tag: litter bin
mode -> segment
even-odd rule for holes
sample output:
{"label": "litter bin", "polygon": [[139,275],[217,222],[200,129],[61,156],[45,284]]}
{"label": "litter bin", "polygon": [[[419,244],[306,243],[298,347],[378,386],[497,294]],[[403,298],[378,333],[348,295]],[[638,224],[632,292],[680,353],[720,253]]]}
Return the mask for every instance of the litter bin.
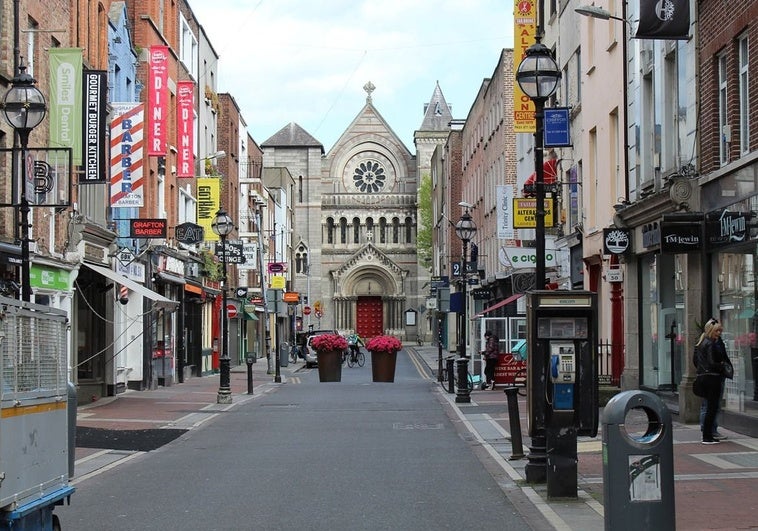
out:
{"label": "litter bin", "polygon": [[280,344],[279,357],[280,367],[288,367],[289,361],[289,342],[283,342]]}
{"label": "litter bin", "polygon": [[611,399],[604,409],[602,422],[604,510],[605,530],[614,530],[640,529],[675,530],[675,516],[672,421],[670,412],[658,396],[648,391],[633,390],[620,393]]}

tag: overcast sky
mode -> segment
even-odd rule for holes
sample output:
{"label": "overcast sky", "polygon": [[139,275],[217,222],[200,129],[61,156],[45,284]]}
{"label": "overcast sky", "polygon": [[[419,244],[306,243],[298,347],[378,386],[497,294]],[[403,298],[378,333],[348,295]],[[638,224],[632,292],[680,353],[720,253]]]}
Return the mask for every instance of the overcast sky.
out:
{"label": "overcast sky", "polygon": [[327,152],[365,104],[366,94],[362,87],[370,80],[376,88],[372,95],[374,105],[407,147],[413,151],[413,133],[422,124],[424,104],[430,101],[437,80],[455,118],[465,119],[484,78],[492,76],[502,48],[513,48],[513,3],[509,0],[190,0],[194,12],[220,58],[218,91],[230,93],[236,100],[253,138],[260,144],[290,122],[296,122],[323,144]]}

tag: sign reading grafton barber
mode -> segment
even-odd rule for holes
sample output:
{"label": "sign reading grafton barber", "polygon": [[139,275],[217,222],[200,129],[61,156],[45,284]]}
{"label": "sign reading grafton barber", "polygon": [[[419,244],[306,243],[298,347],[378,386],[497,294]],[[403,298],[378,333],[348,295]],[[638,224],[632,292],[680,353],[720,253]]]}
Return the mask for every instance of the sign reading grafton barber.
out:
{"label": "sign reading grafton barber", "polygon": [[149,109],[148,122],[149,126],[148,133],[148,156],[165,156],[167,144],[167,122],[166,118],[168,114],[168,71],[169,47],[161,45],[150,46],[149,88],[148,93]]}
{"label": "sign reading grafton barber", "polygon": [[130,221],[130,238],[166,238],[167,232],[167,219],[134,219]]}
{"label": "sign reading grafton barber", "polygon": [[190,81],[181,81],[177,83],[177,134],[178,138],[177,163],[177,177],[194,177],[194,155],[193,151],[194,137],[193,133],[194,129],[194,82]]}

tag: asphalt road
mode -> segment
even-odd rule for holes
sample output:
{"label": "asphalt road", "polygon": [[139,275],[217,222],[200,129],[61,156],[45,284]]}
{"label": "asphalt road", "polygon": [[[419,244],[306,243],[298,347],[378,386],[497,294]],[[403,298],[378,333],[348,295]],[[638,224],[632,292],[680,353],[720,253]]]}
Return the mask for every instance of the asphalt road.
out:
{"label": "asphalt road", "polygon": [[475,441],[465,435],[454,416],[448,414],[440,385],[422,377],[407,356],[399,356],[395,383],[371,383],[370,359],[364,368],[343,368],[342,382],[319,383],[317,369],[298,372],[297,383],[282,384],[277,390],[241,403],[165,445],[80,482],[69,506],[56,509],[64,531],[111,530],[269,530],[341,530],[532,529],[511,503],[510,485],[490,473]]}

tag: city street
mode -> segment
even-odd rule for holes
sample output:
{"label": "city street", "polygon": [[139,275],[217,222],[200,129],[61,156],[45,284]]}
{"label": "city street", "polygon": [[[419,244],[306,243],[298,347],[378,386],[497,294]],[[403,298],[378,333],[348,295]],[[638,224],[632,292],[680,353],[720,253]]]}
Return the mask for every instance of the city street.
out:
{"label": "city street", "polygon": [[[234,406],[216,411],[213,418],[166,445],[150,453],[130,453],[131,459],[77,483],[71,506],[58,510],[65,530],[141,529],[463,529],[485,525],[511,529],[530,528],[506,494],[514,488],[513,480],[494,478],[475,456],[482,448],[445,411],[447,404],[438,385],[422,376],[410,357],[400,355],[395,383],[372,383],[370,361],[364,368],[343,368],[341,383],[319,383],[317,370],[300,370],[286,378],[285,384],[259,391],[257,395],[235,395]],[[198,419],[200,406],[188,397],[182,406],[194,424]],[[139,422],[132,422],[134,430],[143,427]],[[202,397],[211,399],[212,388]]]}
{"label": "city street", "polygon": [[[341,383],[319,383],[317,369],[303,369],[303,362],[281,369],[282,383],[273,383],[263,359],[254,364],[254,394],[247,394],[246,367],[236,367],[232,373],[233,405],[215,404],[218,376],[190,379],[185,383],[146,392],[130,392],[80,407],[76,473],[70,506],[56,509],[65,530],[150,529],[472,529],[476,528],[590,530],[604,529],[602,439],[579,437],[579,490],[577,500],[547,500],[545,485],[529,485],[523,482],[526,459],[513,460],[506,398],[502,390],[472,391],[470,404],[458,404],[435,379],[437,348],[408,346],[399,356],[395,383],[371,383],[370,356],[365,368],[343,368]],[[698,426],[673,424],[677,529],[742,529],[758,526],[758,504],[752,495],[758,483],[758,441],[726,429],[729,440],[714,446],[701,446]],[[520,420],[527,454],[525,402],[520,398]]]}

